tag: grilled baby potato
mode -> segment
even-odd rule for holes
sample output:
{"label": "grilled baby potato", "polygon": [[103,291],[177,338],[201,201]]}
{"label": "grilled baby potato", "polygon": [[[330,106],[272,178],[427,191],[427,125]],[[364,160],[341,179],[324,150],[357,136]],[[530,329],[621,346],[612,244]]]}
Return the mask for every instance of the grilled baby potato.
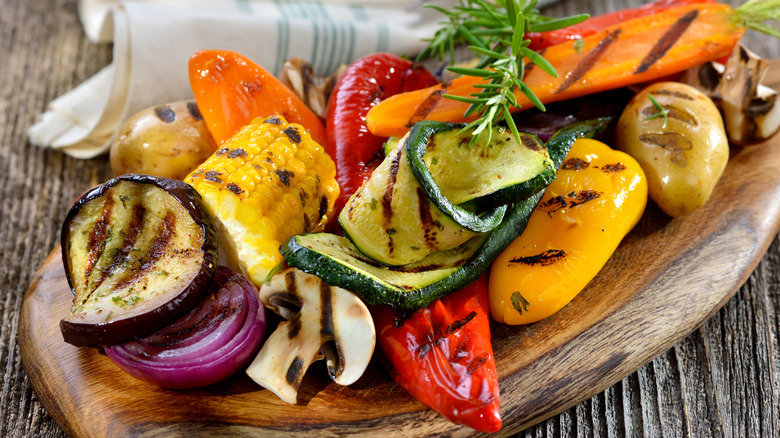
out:
{"label": "grilled baby potato", "polygon": [[[714,103],[705,95],[691,86],[674,82],[660,82],[649,86],[632,98],[619,119],[616,134],[617,148],[632,156],[639,162],[647,177],[649,197],[667,214],[674,217],[690,213],[698,208],[708,200],[717,182],[725,170],[729,154],[729,148],[722,118]],[[650,100],[649,95],[653,96],[660,108]]]}
{"label": "grilled baby potato", "polygon": [[182,101],[142,110],[126,121],[120,129],[110,148],[110,161],[115,176],[131,173],[145,174],[180,180],[209,157],[218,148],[194,101]]}

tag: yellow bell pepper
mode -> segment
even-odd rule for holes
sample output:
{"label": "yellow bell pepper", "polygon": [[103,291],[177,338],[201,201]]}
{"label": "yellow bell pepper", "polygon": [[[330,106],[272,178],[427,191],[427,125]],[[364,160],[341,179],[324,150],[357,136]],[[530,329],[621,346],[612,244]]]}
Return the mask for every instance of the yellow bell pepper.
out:
{"label": "yellow bell pepper", "polygon": [[561,167],[557,177],[548,187],[542,199],[530,217],[527,229],[493,262],[489,284],[489,297],[491,314],[495,320],[513,325],[533,323],[555,313],[575,297],[600,270],[625,236],[636,224],[642,215],[647,201],[647,184],[645,175],[637,162],[627,154],[614,150],[597,140],[581,139],[575,142]]}

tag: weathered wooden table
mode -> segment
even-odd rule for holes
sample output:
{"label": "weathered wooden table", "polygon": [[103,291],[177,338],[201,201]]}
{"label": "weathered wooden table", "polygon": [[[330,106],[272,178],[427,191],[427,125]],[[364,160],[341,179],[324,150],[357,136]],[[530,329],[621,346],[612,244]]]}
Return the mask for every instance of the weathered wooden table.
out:
{"label": "weathered wooden table", "polygon": [[[35,272],[59,239],[59,227],[70,204],[83,190],[111,177],[107,157],[84,161],[33,146],[27,142],[25,131],[50,101],[90,77],[111,60],[111,46],[91,44],[83,34],[76,14],[77,0],[52,0],[44,1],[0,0],[0,201],[0,382],[0,437],[52,437],[65,435],[38,401],[23,370],[18,345],[19,314],[25,294]],[[780,241],[777,237],[751,277],[728,303],[700,328],[631,375],[591,399],[519,434],[523,436],[553,437],[626,436],[780,436]],[[584,1],[567,0],[547,10],[551,16],[588,11],[593,14],[636,5],[641,1],[590,0]],[[747,46],[765,57],[780,58],[779,41],[752,34],[746,37]]]}

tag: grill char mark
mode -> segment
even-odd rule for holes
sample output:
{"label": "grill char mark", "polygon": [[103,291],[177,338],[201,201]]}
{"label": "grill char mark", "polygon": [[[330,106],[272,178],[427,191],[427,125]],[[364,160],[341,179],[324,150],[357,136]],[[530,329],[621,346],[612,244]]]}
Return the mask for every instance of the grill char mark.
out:
{"label": "grill char mark", "polygon": [[591,50],[587,53],[574,69],[570,75],[568,75],[555,92],[556,94],[566,90],[579,80],[589,71],[608,48],[618,37],[621,32],[620,28],[609,32],[608,31],[606,36]]}
{"label": "grill char mark", "polygon": [[401,153],[397,151],[392,158],[388,184],[385,191],[382,196],[381,201],[382,212],[384,221],[384,227],[387,232],[388,240],[388,249],[390,254],[392,254],[394,248],[391,230],[391,226],[393,214],[392,203],[393,193],[397,179],[397,175],[399,170]]}
{"label": "grill char mark", "polygon": [[157,234],[157,238],[152,246],[151,250],[147,257],[143,261],[138,268],[134,269],[128,277],[117,283],[116,289],[121,289],[133,283],[153,269],[156,264],[163,256],[166,252],[166,248],[169,244],[171,239],[175,234],[175,226],[176,218],[173,212],[169,212],[163,219]]}
{"label": "grill char mark", "polygon": [[438,104],[442,99],[448,88],[452,84],[450,82],[443,83],[430,93],[421,104],[417,106],[414,113],[410,117],[406,125],[407,128],[410,128],[417,122],[425,119],[430,112],[433,111]]}
{"label": "grill char mark", "polygon": [[656,62],[663,57],[666,53],[679,39],[698,15],[698,10],[692,10],[676,21],[660,38],[641,62],[639,66],[635,71],[634,74],[642,73],[648,70]]}
{"label": "grill char mark", "polygon": [[108,276],[112,272],[118,268],[126,259],[130,252],[133,248],[143,228],[145,219],[146,209],[143,205],[138,204],[133,206],[131,219],[126,233],[121,246],[113,256],[110,265],[101,271],[100,276],[93,286],[90,294],[96,290]]}
{"label": "grill char mark", "polygon": [[115,204],[113,197],[107,196],[99,218],[92,229],[89,234],[87,247],[88,251],[86,259],[85,280],[85,288],[89,287],[89,280],[102,250],[105,246],[105,241],[109,228],[109,220]]}

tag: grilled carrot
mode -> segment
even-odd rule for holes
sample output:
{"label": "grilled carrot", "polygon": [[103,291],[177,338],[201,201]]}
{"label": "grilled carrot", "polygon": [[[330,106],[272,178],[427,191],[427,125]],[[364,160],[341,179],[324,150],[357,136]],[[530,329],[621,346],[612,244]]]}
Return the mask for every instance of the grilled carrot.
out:
{"label": "grilled carrot", "polygon": [[[728,55],[745,32],[735,12],[730,6],[712,3],[701,3],[676,7],[657,13],[622,22],[582,39],[580,43],[570,41],[547,48],[542,55],[556,68],[558,76],[554,77],[531,64],[527,64],[523,81],[543,103],[549,103],[656,79]],[[469,121],[463,116],[469,104],[447,98],[443,95],[469,96],[480,91],[481,79],[470,76],[463,76],[450,82],[424,89],[395,95],[380,103],[369,111],[365,121],[370,131],[377,136],[401,136],[416,122],[422,120],[455,121]],[[522,92],[516,91],[515,96],[523,110],[534,106]]]}

